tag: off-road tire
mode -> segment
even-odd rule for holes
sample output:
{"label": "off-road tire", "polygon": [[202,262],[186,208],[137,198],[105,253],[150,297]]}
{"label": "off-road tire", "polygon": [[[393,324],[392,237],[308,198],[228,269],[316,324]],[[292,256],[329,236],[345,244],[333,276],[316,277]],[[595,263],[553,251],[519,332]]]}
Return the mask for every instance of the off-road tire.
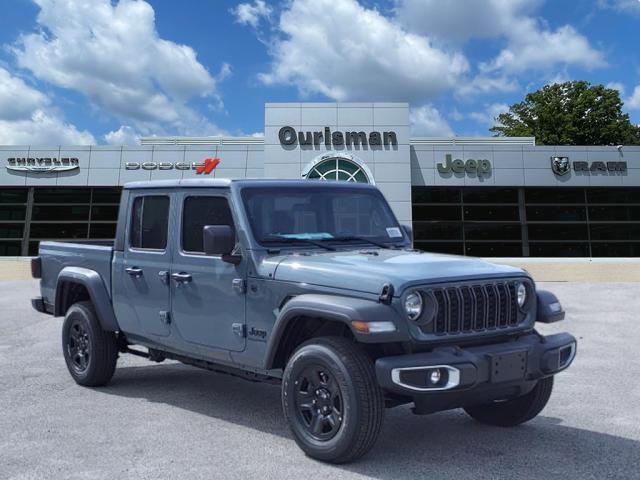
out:
{"label": "off-road tire", "polygon": [[[284,414],[298,445],[308,456],[327,462],[339,464],[353,461],[367,453],[373,446],[378,436],[382,424],[385,406],[382,392],[377,383],[373,361],[352,341],[339,337],[318,337],[310,340],[300,346],[289,359],[285,369],[282,385],[282,402]],[[340,423],[333,437],[325,440],[318,440],[310,430],[310,426],[306,424],[296,399],[301,387],[300,378],[315,368],[326,369],[326,373],[335,381],[342,397]]]}
{"label": "off-road tire", "polygon": [[516,426],[531,420],[539,414],[545,407],[551,395],[553,387],[554,377],[551,376],[540,380],[530,392],[522,396],[510,400],[481,405],[466,407],[465,410],[472,418],[482,423],[490,425],[506,427]]}
{"label": "off-road tire", "polygon": [[[73,304],[67,311],[62,330],[62,340],[63,354],[69,371],[73,379],[80,385],[93,387],[102,386],[108,383],[114,374],[118,356],[117,340],[114,332],[109,332],[102,329],[91,302],[84,301]],[[77,338],[79,331],[82,331],[83,342],[87,347],[88,354],[85,361],[80,363],[86,364],[85,369],[75,361],[72,354],[75,343],[73,339],[74,333]]]}

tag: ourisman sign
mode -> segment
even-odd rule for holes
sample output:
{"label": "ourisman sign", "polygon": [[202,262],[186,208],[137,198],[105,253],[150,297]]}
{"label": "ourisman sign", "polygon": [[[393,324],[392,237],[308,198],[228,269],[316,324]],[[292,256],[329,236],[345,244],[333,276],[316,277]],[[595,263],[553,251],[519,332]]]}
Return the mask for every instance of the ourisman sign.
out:
{"label": "ourisman sign", "polygon": [[334,131],[333,133],[329,127],[324,127],[324,130],[311,132],[312,131],[298,132],[291,126],[284,126],[279,131],[278,136],[281,144],[287,146],[292,146],[297,144],[304,145],[312,145],[317,146],[323,143],[326,147],[339,146],[396,146],[398,145],[396,132],[392,131],[387,131],[383,132],[373,131],[368,134],[363,131]]}

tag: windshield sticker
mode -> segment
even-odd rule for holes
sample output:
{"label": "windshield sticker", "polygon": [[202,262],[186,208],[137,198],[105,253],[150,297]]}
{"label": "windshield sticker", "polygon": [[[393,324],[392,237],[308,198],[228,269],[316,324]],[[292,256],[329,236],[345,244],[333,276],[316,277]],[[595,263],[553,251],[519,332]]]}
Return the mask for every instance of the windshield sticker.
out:
{"label": "windshield sticker", "polygon": [[387,233],[390,238],[401,238],[402,234],[399,228],[397,227],[389,227],[385,229]]}
{"label": "windshield sticker", "polygon": [[285,238],[301,239],[306,240],[318,240],[331,239],[335,237],[332,234],[324,232],[318,232],[316,233],[300,233],[282,234],[278,234],[278,236]]}

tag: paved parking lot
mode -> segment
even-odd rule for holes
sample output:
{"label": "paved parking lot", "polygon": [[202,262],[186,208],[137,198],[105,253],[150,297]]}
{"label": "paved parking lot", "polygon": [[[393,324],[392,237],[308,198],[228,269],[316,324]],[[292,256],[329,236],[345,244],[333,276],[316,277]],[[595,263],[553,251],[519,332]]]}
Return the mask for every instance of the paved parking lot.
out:
{"label": "paved parking lot", "polygon": [[578,356],[573,367],[558,377],[555,392],[546,410],[536,420],[519,428],[501,429],[478,425],[458,410],[427,416],[413,416],[407,406],[388,411],[379,441],[371,453],[356,464],[332,467],[306,458],[296,446],[282,419],[277,386],[257,384],[172,363],[155,364],[128,356],[121,358],[115,377],[107,388],[89,389],[77,386],[67,373],[60,347],[61,319],[38,314],[29,306],[29,298],[37,293],[36,281],[0,281],[0,478],[22,479],[211,478],[371,478],[390,480],[425,478],[465,479],[530,478],[563,479],[640,479],[640,332],[638,316],[640,309],[640,284],[547,283],[539,285],[557,292],[568,313],[568,321],[541,329],[548,333],[567,329],[579,338]]}

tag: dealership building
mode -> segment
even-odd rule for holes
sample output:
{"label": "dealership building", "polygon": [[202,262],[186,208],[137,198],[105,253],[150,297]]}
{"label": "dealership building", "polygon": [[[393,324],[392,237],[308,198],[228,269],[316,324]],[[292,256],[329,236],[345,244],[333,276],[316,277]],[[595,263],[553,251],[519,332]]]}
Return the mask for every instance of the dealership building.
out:
{"label": "dealership building", "polygon": [[142,180],[204,178],[291,178],[375,183],[388,200],[401,223],[412,224],[416,249],[488,257],[640,257],[640,146],[536,146],[534,138],[427,138],[410,136],[408,104],[400,103],[270,103],[265,105],[264,137],[153,137],[142,139],[140,146],[0,146],[0,256],[23,256],[36,254],[39,240],[108,240],[114,237],[121,186],[126,182]]}

